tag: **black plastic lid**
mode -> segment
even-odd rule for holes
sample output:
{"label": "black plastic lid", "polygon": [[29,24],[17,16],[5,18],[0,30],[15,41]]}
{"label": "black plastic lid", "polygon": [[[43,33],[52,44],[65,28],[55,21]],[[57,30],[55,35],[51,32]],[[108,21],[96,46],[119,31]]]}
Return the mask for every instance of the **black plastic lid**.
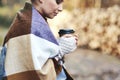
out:
{"label": "black plastic lid", "polygon": [[61,34],[70,34],[76,32],[72,29],[60,29],[58,33]]}

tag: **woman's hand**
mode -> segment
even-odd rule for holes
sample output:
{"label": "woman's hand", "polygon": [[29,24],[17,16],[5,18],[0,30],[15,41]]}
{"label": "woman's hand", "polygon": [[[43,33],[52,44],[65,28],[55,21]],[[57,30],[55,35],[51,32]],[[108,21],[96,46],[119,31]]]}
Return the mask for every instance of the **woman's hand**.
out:
{"label": "woman's hand", "polygon": [[63,57],[64,55],[72,52],[77,48],[77,43],[78,39],[77,36],[69,34],[67,34],[59,38],[58,42],[60,47],[60,52]]}

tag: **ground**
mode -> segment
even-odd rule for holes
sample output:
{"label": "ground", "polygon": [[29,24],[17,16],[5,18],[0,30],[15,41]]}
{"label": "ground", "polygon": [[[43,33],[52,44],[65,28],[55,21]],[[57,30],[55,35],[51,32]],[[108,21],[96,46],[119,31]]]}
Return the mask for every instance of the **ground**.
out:
{"label": "ground", "polygon": [[107,55],[103,54],[101,54],[101,53],[97,51],[88,50],[84,49],[80,49],[80,48],[78,49],[72,53],[65,56],[65,62],[66,60],[65,64],[67,69],[70,74],[71,72],[71,74],[74,79],[75,80],[120,80],[120,61],[119,59],[112,56]]}

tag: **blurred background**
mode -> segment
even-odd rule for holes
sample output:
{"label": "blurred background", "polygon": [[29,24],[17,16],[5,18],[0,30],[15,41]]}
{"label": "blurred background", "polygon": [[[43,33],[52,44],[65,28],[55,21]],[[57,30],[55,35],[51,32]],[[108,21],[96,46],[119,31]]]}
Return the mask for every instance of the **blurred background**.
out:
{"label": "blurred background", "polygon": [[[120,9],[119,4],[120,6],[120,0],[71,0],[69,1],[65,0],[63,13],[62,12],[52,20],[48,20],[55,35],[56,36],[58,36],[58,30],[61,28],[73,28],[76,32],[79,38],[79,45],[77,46],[84,48],[101,51],[105,53],[103,54],[109,54],[117,56],[120,54]],[[26,0],[0,0],[0,45],[2,45],[3,39],[7,31],[10,26],[15,15],[17,11],[23,7]]]}
{"label": "blurred background", "polygon": [[[78,35],[78,48],[74,54],[70,55],[69,54],[67,59],[66,57],[67,63],[68,61],[67,67],[72,67],[68,69],[76,80],[120,80],[120,65],[119,61],[120,57],[120,0],[64,0],[64,10],[59,14],[52,20],[48,18],[48,21],[55,36],[58,37],[58,33],[59,29],[64,28],[71,28],[75,30],[77,35]],[[0,0],[0,44],[1,46],[4,38],[4,37],[8,30],[17,11],[23,7],[26,0]],[[109,55],[113,57],[106,57],[106,55]],[[74,66],[71,62],[75,63]],[[117,58],[118,60],[115,59]]]}

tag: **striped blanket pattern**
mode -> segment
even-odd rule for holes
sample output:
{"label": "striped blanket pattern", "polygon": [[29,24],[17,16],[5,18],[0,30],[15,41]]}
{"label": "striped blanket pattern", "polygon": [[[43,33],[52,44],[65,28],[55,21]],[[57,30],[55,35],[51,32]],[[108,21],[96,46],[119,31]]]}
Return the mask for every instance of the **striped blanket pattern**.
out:
{"label": "striped blanket pattern", "polygon": [[[0,67],[0,70],[4,72],[3,77],[4,75],[4,80],[55,80],[56,74],[55,70],[54,69],[54,65],[53,61],[48,57],[53,57],[57,55],[59,52],[59,48],[58,44],[51,31],[48,24],[42,16],[28,3],[26,3],[25,8],[20,11],[17,13],[16,17],[13,22],[8,33],[6,37],[5,36],[4,48],[8,48],[1,53],[6,53],[4,65],[0,65],[1,66],[4,66],[4,70],[2,67]],[[52,74],[51,76],[47,74]],[[42,77],[42,78],[39,77],[43,76]],[[47,75],[47,77],[45,76]]]}

